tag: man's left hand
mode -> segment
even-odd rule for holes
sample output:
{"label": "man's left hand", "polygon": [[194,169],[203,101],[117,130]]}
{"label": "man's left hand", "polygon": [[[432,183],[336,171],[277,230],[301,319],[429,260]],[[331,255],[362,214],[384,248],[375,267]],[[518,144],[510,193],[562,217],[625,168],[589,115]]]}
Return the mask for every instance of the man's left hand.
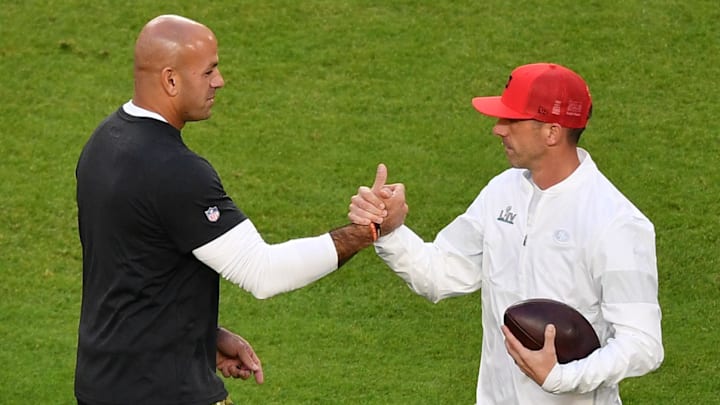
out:
{"label": "man's left hand", "polygon": [[554,325],[546,325],[544,336],[544,346],[539,350],[531,350],[523,346],[521,342],[514,336],[506,326],[500,326],[505,337],[505,345],[508,352],[520,369],[529,377],[539,385],[542,386],[546,378],[557,363],[557,356],[554,342],[556,331]]}
{"label": "man's left hand", "polygon": [[224,377],[242,378],[244,381],[254,375],[257,384],[262,384],[264,380],[262,365],[251,345],[243,338],[223,328],[218,328],[216,362],[217,369],[221,371]]}

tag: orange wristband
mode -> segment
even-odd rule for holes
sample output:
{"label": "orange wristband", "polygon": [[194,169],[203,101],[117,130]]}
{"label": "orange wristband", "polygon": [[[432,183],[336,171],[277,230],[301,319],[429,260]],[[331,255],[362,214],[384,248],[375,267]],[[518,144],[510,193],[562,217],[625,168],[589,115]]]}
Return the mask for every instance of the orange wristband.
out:
{"label": "orange wristband", "polygon": [[370,227],[372,235],[372,241],[375,242],[380,236],[380,224],[374,223],[374,222],[370,224]]}

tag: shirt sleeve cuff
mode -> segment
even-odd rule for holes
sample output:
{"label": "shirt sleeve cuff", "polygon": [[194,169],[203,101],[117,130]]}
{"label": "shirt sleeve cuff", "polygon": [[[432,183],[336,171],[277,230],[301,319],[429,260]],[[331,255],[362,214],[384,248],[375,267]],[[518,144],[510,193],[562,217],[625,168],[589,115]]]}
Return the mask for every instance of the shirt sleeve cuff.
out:
{"label": "shirt sleeve cuff", "polygon": [[556,363],[551,371],[546,378],[542,386],[542,389],[548,392],[556,394],[560,393],[561,391],[563,372],[563,367],[560,363]]}

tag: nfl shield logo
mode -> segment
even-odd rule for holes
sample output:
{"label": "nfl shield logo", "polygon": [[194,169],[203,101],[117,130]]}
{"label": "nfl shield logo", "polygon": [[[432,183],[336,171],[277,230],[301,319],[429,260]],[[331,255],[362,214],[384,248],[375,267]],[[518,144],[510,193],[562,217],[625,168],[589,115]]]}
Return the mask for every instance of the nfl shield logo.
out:
{"label": "nfl shield logo", "polygon": [[215,222],[219,219],[220,215],[220,212],[216,205],[212,207],[209,207],[205,212],[204,210],[205,215],[210,222]]}

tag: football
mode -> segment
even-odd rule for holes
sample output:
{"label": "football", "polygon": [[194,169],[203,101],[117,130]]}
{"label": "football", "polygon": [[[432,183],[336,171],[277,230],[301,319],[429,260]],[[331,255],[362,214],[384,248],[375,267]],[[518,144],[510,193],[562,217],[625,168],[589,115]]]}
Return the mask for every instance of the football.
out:
{"label": "football", "polygon": [[555,345],[559,364],[563,364],[586,357],[600,346],[599,340],[593,328],[584,316],[576,310],[568,305],[554,300],[536,298],[518,302],[507,308],[504,314],[504,323],[516,338],[527,348],[533,350],[540,350],[544,343],[544,331],[547,324],[555,324],[556,332]]}

